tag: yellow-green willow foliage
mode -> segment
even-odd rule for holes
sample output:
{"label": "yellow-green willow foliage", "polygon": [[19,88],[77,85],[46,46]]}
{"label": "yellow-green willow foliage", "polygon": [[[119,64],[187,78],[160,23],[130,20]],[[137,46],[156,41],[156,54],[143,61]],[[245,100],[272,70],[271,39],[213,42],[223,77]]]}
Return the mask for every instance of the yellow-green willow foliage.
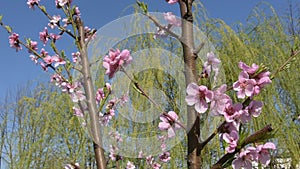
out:
{"label": "yellow-green willow foliage", "polygon": [[[73,116],[72,104],[68,96],[42,86],[32,91],[25,89],[25,93],[18,93],[12,104],[2,103],[0,128],[4,135],[0,140],[0,150],[2,150],[2,161],[6,161],[8,168],[62,168],[66,163],[79,162],[81,166],[88,168],[95,168],[93,161],[93,155],[89,137],[84,133],[77,118]],[[227,85],[231,86],[233,82],[237,80],[240,71],[237,65],[240,60],[248,64],[264,64],[273,73],[277,72],[278,68],[288,59],[292,51],[299,50],[299,36],[289,34],[286,23],[269,4],[262,3],[256,6],[249,16],[246,23],[229,26],[222,20],[209,18],[204,7],[199,1],[195,1],[194,7],[195,25],[202,30],[216,48],[218,56],[220,57],[226,78]],[[299,75],[300,64],[298,56],[282,71],[277,74],[271,84],[256,99],[264,102],[263,113],[245,126],[245,130],[250,134],[262,128],[267,124],[271,124],[276,132],[273,140],[276,144],[278,149],[272,157],[291,157],[293,165],[298,164],[300,157],[300,132],[299,128],[300,123],[297,118],[300,114],[299,108],[300,102],[300,79]],[[129,72],[139,83],[146,92],[154,88],[159,89],[164,96],[159,103],[163,103],[161,108],[165,111],[174,110],[182,117],[185,112],[181,112],[177,104],[182,99],[177,87],[179,82],[173,81],[172,77],[159,70],[153,71]],[[125,111],[122,107],[118,107],[117,114],[108,125],[122,134],[132,138],[157,137],[158,133],[159,114],[162,109],[158,109],[157,114],[146,114],[150,119],[157,117],[153,121],[145,123],[137,123],[121,115]],[[164,40],[154,40],[152,34],[146,34],[142,36],[134,36],[107,48],[129,49],[134,52],[144,49],[164,48],[169,51],[182,55],[180,43],[171,37]],[[132,97],[134,109],[130,111],[130,117],[137,118],[141,115],[139,110],[146,110],[154,107],[145,98],[133,90],[132,84],[124,89],[120,86],[114,85],[115,80],[111,80],[113,90],[124,91],[130,90],[129,96]],[[203,168],[208,168],[218,160],[225,152],[217,135],[202,151]],[[186,138],[171,149],[171,161],[161,168],[186,168],[187,143]],[[95,88],[103,87],[105,78],[101,59],[107,53],[100,53],[95,45],[93,53],[96,67],[91,67],[95,73]],[[208,117],[204,116],[206,120],[201,122],[201,137],[202,141],[222,122],[221,118]],[[150,62],[163,70],[165,64],[179,65],[170,61],[157,59],[157,50],[154,54],[149,51],[140,55],[147,55]],[[146,161],[132,158],[128,158],[141,169],[147,168]],[[138,145],[127,148],[134,152],[138,153],[141,147]],[[127,158],[125,160],[117,163],[121,168],[126,166]],[[108,167],[117,166],[114,162],[109,161]],[[140,21],[136,20],[131,24],[140,25]],[[126,93],[116,93],[112,96],[119,96]],[[197,66],[201,72],[201,64],[200,60]],[[151,149],[151,145],[145,144],[144,147]],[[139,65],[131,65],[133,70]],[[135,29],[141,29],[141,26],[136,26]],[[124,142],[132,140],[124,138]],[[232,97],[235,92],[229,92]],[[184,71],[175,69],[171,71]],[[110,143],[105,143],[107,148]]]}
{"label": "yellow-green willow foliage", "polygon": [[84,133],[78,120],[73,114],[71,101],[68,95],[62,94],[53,89],[39,83],[36,88],[21,88],[14,94],[11,93],[6,97],[5,102],[1,103],[0,108],[1,120],[0,124],[1,133],[4,134],[1,141],[2,147],[1,155],[3,168],[20,169],[27,169],[31,168],[42,169],[63,168],[65,164],[73,162],[79,162],[83,165],[84,163],[93,165],[93,154],[91,149],[89,140],[85,133]]}

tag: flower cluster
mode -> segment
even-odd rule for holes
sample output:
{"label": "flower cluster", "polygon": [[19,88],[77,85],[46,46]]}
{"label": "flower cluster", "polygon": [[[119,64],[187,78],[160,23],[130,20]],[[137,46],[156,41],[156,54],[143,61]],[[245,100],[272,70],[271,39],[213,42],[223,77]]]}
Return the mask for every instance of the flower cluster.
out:
{"label": "flower cluster", "polygon": [[99,115],[99,120],[101,125],[103,125],[107,126],[109,122],[112,118],[113,117],[115,116],[115,105],[117,100],[116,99],[112,99],[112,101],[111,99],[105,109],[105,112],[104,113],[100,112]]}
{"label": "flower cluster", "polygon": [[27,4],[29,7],[30,8],[34,9],[34,5],[38,5],[40,0],[28,0],[27,3]]}
{"label": "flower cluster", "polygon": [[134,164],[132,162],[128,161],[126,167],[126,169],[135,169],[136,168]]}
{"label": "flower cluster", "polygon": [[105,86],[105,88],[99,88],[96,93],[96,100],[97,104],[99,104],[101,100],[105,99],[106,98],[109,93],[110,95],[111,89],[111,85],[108,83],[106,83]]}
{"label": "flower cluster", "polygon": [[60,8],[68,4],[68,3],[71,4],[72,0],[55,0],[55,4],[57,8]]}
{"label": "flower cluster", "polygon": [[249,66],[242,62],[239,63],[239,68],[243,70],[242,71],[239,75],[238,81],[236,81],[233,85],[233,89],[238,92],[237,93],[237,97],[239,98],[252,97],[259,94],[262,88],[266,85],[271,83],[270,76],[270,72],[263,69],[259,71],[259,66],[255,64],[252,64],[252,66]]}
{"label": "flower cluster", "polygon": [[170,111],[166,114],[162,114],[160,117],[161,122],[160,122],[158,126],[160,130],[167,130],[168,132],[168,137],[171,138],[175,136],[175,130],[177,130],[181,128],[180,125],[177,124],[178,120],[178,118],[177,114],[173,111]]}
{"label": "flower cluster", "polygon": [[270,155],[269,150],[275,150],[276,148],[275,144],[270,142],[268,142],[263,145],[258,145],[255,147],[249,147],[239,153],[236,158],[232,163],[232,167],[235,169],[239,169],[243,167],[243,168],[248,169],[252,169],[252,161],[259,162],[264,165],[268,165],[269,164],[271,159]]}
{"label": "flower cluster", "polygon": [[[226,152],[233,153],[238,145],[239,137],[239,129],[241,124],[246,123],[250,121],[252,117],[257,117],[261,114],[263,103],[260,101],[253,100],[253,96],[259,94],[262,89],[266,85],[271,83],[270,77],[270,72],[266,71],[265,68],[260,68],[255,64],[249,66],[240,61],[239,66],[242,71],[239,76],[238,81],[233,83],[233,88],[237,93],[237,98],[242,98],[249,97],[249,102],[245,103],[234,103],[232,99],[225,93],[227,91],[227,87],[225,84],[216,89],[212,91],[208,89],[208,87],[203,85],[199,86],[195,83],[190,83],[187,87],[186,93],[187,91],[186,101],[189,106],[195,106],[195,110],[199,113],[205,113],[209,108],[211,115],[216,116],[223,116],[225,120],[225,127],[220,136],[224,141],[227,145]],[[209,76],[212,71],[218,72],[218,66],[221,62],[217,59],[216,59],[213,53],[208,53],[208,61],[204,63],[204,72]],[[248,150],[241,154],[241,158],[249,154],[253,154],[253,151]],[[261,148],[260,146],[257,147]]]}
{"label": "flower cluster", "polygon": [[122,53],[119,49],[113,50],[112,48],[109,52],[109,54],[105,56],[103,62],[103,66],[106,70],[106,73],[111,80],[115,74],[115,73],[121,69],[121,67],[125,67],[127,64],[131,63],[132,59],[131,55],[130,54],[129,50],[125,49],[126,50],[122,50]]}
{"label": "flower cluster", "polygon": [[150,155],[146,157],[146,161],[147,165],[151,167],[153,169],[160,169],[161,168],[161,164],[157,163],[154,159],[153,156]]}
{"label": "flower cluster", "polygon": [[22,48],[20,44],[19,38],[19,34],[15,33],[12,33],[9,37],[9,41],[10,47],[17,49],[15,50],[18,51],[22,49]]}
{"label": "flower cluster", "polygon": [[218,76],[220,64],[221,62],[215,55],[213,52],[209,52],[208,54],[207,52],[207,61],[204,62],[203,67],[202,74],[201,72],[202,77],[211,77],[213,73],[214,80],[216,80],[217,75]]}
{"label": "flower cluster", "polygon": [[[77,102],[85,100],[85,96],[81,88],[82,88],[82,86],[79,82],[75,82],[71,83],[63,79],[63,77],[59,74],[55,74],[51,76],[51,82],[55,83],[55,85],[61,88],[62,92],[65,92],[69,94],[72,99],[73,102],[77,103]],[[77,114],[76,112],[75,114]]]}

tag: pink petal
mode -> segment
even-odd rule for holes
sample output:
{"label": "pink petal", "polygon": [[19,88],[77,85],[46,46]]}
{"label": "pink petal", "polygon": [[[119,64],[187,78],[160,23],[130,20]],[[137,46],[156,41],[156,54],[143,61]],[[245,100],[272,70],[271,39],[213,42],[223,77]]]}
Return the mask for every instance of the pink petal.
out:
{"label": "pink petal", "polygon": [[199,86],[198,85],[194,83],[190,83],[187,88],[187,94],[190,95],[197,95],[195,94],[199,93]]}

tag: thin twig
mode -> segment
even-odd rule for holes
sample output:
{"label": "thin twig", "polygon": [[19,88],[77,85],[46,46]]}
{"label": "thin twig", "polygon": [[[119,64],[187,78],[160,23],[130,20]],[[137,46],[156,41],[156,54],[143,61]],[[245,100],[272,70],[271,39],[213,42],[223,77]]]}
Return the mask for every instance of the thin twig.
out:
{"label": "thin twig", "polygon": [[147,16],[157,27],[158,27],[162,30],[163,30],[165,31],[173,37],[179,40],[180,41],[182,41],[182,38],[175,33],[171,31],[172,30],[166,28],[159,23],[155,18],[147,13],[143,15]]}
{"label": "thin twig", "polygon": [[279,67],[273,75],[274,76],[270,79],[274,79],[277,74],[281,71],[284,70],[284,69],[288,63],[300,53],[300,50],[296,50],[298,51],[292,51],[290,57]]}

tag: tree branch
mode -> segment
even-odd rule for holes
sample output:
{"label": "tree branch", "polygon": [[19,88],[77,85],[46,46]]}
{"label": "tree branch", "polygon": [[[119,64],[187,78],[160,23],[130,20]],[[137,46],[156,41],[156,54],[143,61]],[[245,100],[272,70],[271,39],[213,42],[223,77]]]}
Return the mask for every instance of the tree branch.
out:
{"label": "tree branch", "polygon": [[95,156],[97,165],[97,169],[106,169],[106,160],[104,155],[104,151],[101,146],[102,146],[102,137],[100,132],[100,128],[99,117],[97,111],[94,88],[92,81],[92,77],[91,74],[90,69],[87,52],[87,47],[85,41],[84,27],[82,22],[79,18],[76,23],[78,27],[78,30],[80,35],[80,39],[78,46],[81,54],[82,74],[83,72],[84,87],[88,109],[89,111],[92,135]]}

